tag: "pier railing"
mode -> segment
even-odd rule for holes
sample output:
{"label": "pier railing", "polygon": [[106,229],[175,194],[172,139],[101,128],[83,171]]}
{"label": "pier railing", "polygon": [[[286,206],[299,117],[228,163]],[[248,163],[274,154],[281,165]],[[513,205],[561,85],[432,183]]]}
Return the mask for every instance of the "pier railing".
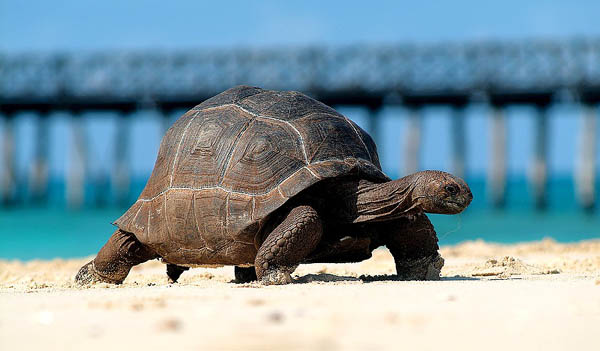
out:
{"label": "pier railing", "polygon": [[579,202],[583,208],[592,208],[596,201],[597,104],[600,100],[600,39],[576,39],[556,41],[489,42],[461,44],[425,45],[353,46],[333,48],[199,50],[179,52],[120,52],[77,54],[65,53],[37,54],[0,54],[0,117],[3,124],[0,196],[4,205],[14,203],[17,198],[14,121],[21,112],[32,111],[38,115],[34,157],[28,182],[33,201],[45,199],[48,192],[48,121],[56,111],[67,111],[72,117],[71,124],[74,140],[71,165],[66,175],[67,200],[73,207],[83,204],[88,157],[82,119],[87,111],[114,111],[119,113],[112,182],[118,196],[125,199],[130,185],[126,146],[128,115],[142,109],[158,110],[166,119],[174,110],[188,108],[234,85],[245,84],[268,88],[302,91],[332,106],[349,105],[365,106],[371,113],[371,132],[376,133],[378,110],[387,105],[403,105],[411,111],[403,150],[405,154],[403,172],[408,173],[419,169],[421,110],[428,105],[448,105],[455,111],[452,121],[452,165],[454,174],[463,175],[466,167],[465,123],[462,112],[467,105],[475,102],[489,104],[491,113],[490,153],[487,184],[492,204],[500,208],[505,202],[507,175],[507,139],[505,107],[516,104],[530,105],[536,108],[533,163],[531,167],[531,180],[535,203],[538,208],[546,207],[548,188],[548,108],[554,104],[566,101],[580,103],[584,112],[575,178]]}

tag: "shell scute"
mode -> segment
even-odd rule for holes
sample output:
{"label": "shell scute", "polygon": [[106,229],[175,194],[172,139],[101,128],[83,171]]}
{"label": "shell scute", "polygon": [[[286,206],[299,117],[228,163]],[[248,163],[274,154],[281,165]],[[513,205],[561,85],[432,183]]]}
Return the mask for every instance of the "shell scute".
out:
{"label": "shell scute", "polygon": [[304,158],[301,144],[293,130],[281,123],[257,119],[246,131],[239,144],[233,151],[222,180],[222,184],[233,191],[251,194],[267,193],[277,187],[280,183],[306,164]]}
{"label": "shell scute", "polygon": [[357,133],[344,118],[333,117],[327,114],[321,114],[317,113],[304,117],[301,121],[293,122],[303,137],[308,159],[310,163],[333,159],[342,159],[345,157],[352,157],[370,160],[371,156]]}
{"label": "shell scute", "polygon": [[173,162],[171,187],[177,187],[194,188],[215,186],[220,183],[225,166],[240,137],[252,122],[254,117],[242,111],[230,108],[220,108],[200,112],[188,129],[182,133],[179,149]]}
{"label": "shell scute", "polygon": [[338,114],[334,109],[303,94],[295,92],[267,92],[264,94],[256,95],[251,98],[240,101],[238,105],[255,113],[264,116],[278,119],[289,122],[301,119],[305,116],[313,113],[334,114]]}

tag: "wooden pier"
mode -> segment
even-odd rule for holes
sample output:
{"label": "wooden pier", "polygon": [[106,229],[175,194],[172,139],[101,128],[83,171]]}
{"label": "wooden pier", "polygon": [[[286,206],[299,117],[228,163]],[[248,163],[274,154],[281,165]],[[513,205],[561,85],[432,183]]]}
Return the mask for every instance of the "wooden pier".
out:
{"label": "wooden pier", "polygon": [[[450,107],[450,170],[458,176],[470,178],[467,150],[478,145],[467,145],[468,135],[464,111],[473,103],[487,103],[489,127],[486,196],[491,206],[501,208],[506,205],[509,132],[505,110],[512,105],[534,106],[531,162],[528,171],[533,206],[543,211],[549,204],[549,149],[550,141],[548,109],[563,102],[560,97],[565,90],[578,97],[582,118],[574,164],[575,193],[582,208],[590,211],[596,206],[598,158],[598,105],[600,101],[600,75],[594,73],[600,60],[600,39],[585,40],[470,43],[424,47],[407,46],[349,47],[336,49],[312,48],[293,50],[269,50],[259,53],[249,49],[178,53],[116,53],[112,55],[90,54],[86,56],[48,55],[25,61],[22,56],[0,56],[0,119],[1,133],[0,204],[7,206],[26,201],[41,203],[47,201],[50,181],[49,152],[54,142],[48,129],[57,111],[70,114],[70,142],[65,183],[65,200],[70,207],[78,208],[88,203],[88,187],[96,196],[98,204],[108,202],[125,205],[131,200],[130,137],[132,116],[142,110],[156,110],[163,116],[163,130],[169,126],[174,111],[190,108],[207,98],[236,84],[250,84],[267,88],[302,91],[331,106],[363,106],[368,114],[368,130],[376,140],[381,139],[380,114],[386,106],[401,106],[406,112],[405,130],[400,133],[403,159],[400,171],[405,174],[420,170],[424,130],[423,110],[433,105]],[[86,115],[96,111],[111,111],[118,114],[114,120],[116,131],[111,142],[114,163],[109,169],[110,173],[91,180],[90,163],[95,161],[85,125]],[[18,169],[16,159],[20,141],[16,139],[16,121],[22,112],[36,112],[33,156],[25,171]],[[545,65],[540,66],[538,58],[543,58]]]}

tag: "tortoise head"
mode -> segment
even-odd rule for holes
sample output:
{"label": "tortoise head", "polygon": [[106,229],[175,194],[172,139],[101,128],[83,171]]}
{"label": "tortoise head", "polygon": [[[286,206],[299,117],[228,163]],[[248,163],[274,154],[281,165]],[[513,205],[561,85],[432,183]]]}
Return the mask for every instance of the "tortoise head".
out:
{"label": "tortoise head", "polygon": [[473,196],[470,189],[464,180],[445,172],[439,171],[423,171],[407,176],[412,178],[413,185],[412,198],[414,202],[413,204],[420,208],[425,212],[429,213],[448,214],[456,214],[461,212],[471,203]]}

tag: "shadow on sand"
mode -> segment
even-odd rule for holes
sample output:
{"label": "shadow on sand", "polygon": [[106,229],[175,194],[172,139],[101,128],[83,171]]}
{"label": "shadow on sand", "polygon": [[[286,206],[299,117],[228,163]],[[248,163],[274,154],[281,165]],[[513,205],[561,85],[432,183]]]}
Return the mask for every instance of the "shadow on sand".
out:
{"label": "shadow on sand", "polygon": [[[301,284],[315,282],[329,282],[352,281],[361,281],[364,283],[377,282],[398,281],[396,282],[406,281],[395,275],[361,275],[360,277],[342,276],[326,273],[321,273],[317,274],[309,274],[296,278],[294,282],[296,284]],[[482,278],[466,276],[460,276],[447,277],[441,277],[440,281],[477,281]]]}
{"label": "shadow on sand", "polygon": [[[378,282],[392,282],[390,281],[400,282],[407,281],[400,278],[396,275],[361,275],[360,277],[344,276],[326,273],[319,273],[317,274],[307,274],[294,279],[293,284],[305,284],[315,282],[329,283],[336,282],[361,282],[365,283]],[[478,281],[483,279],[479,277],[463,276],[456,275],[451,277],[441,277],[440,281]],[[244,283],[233,280],[229,283],[239,284],[242,287],[258,287],[257,282],[249,283]]]}

